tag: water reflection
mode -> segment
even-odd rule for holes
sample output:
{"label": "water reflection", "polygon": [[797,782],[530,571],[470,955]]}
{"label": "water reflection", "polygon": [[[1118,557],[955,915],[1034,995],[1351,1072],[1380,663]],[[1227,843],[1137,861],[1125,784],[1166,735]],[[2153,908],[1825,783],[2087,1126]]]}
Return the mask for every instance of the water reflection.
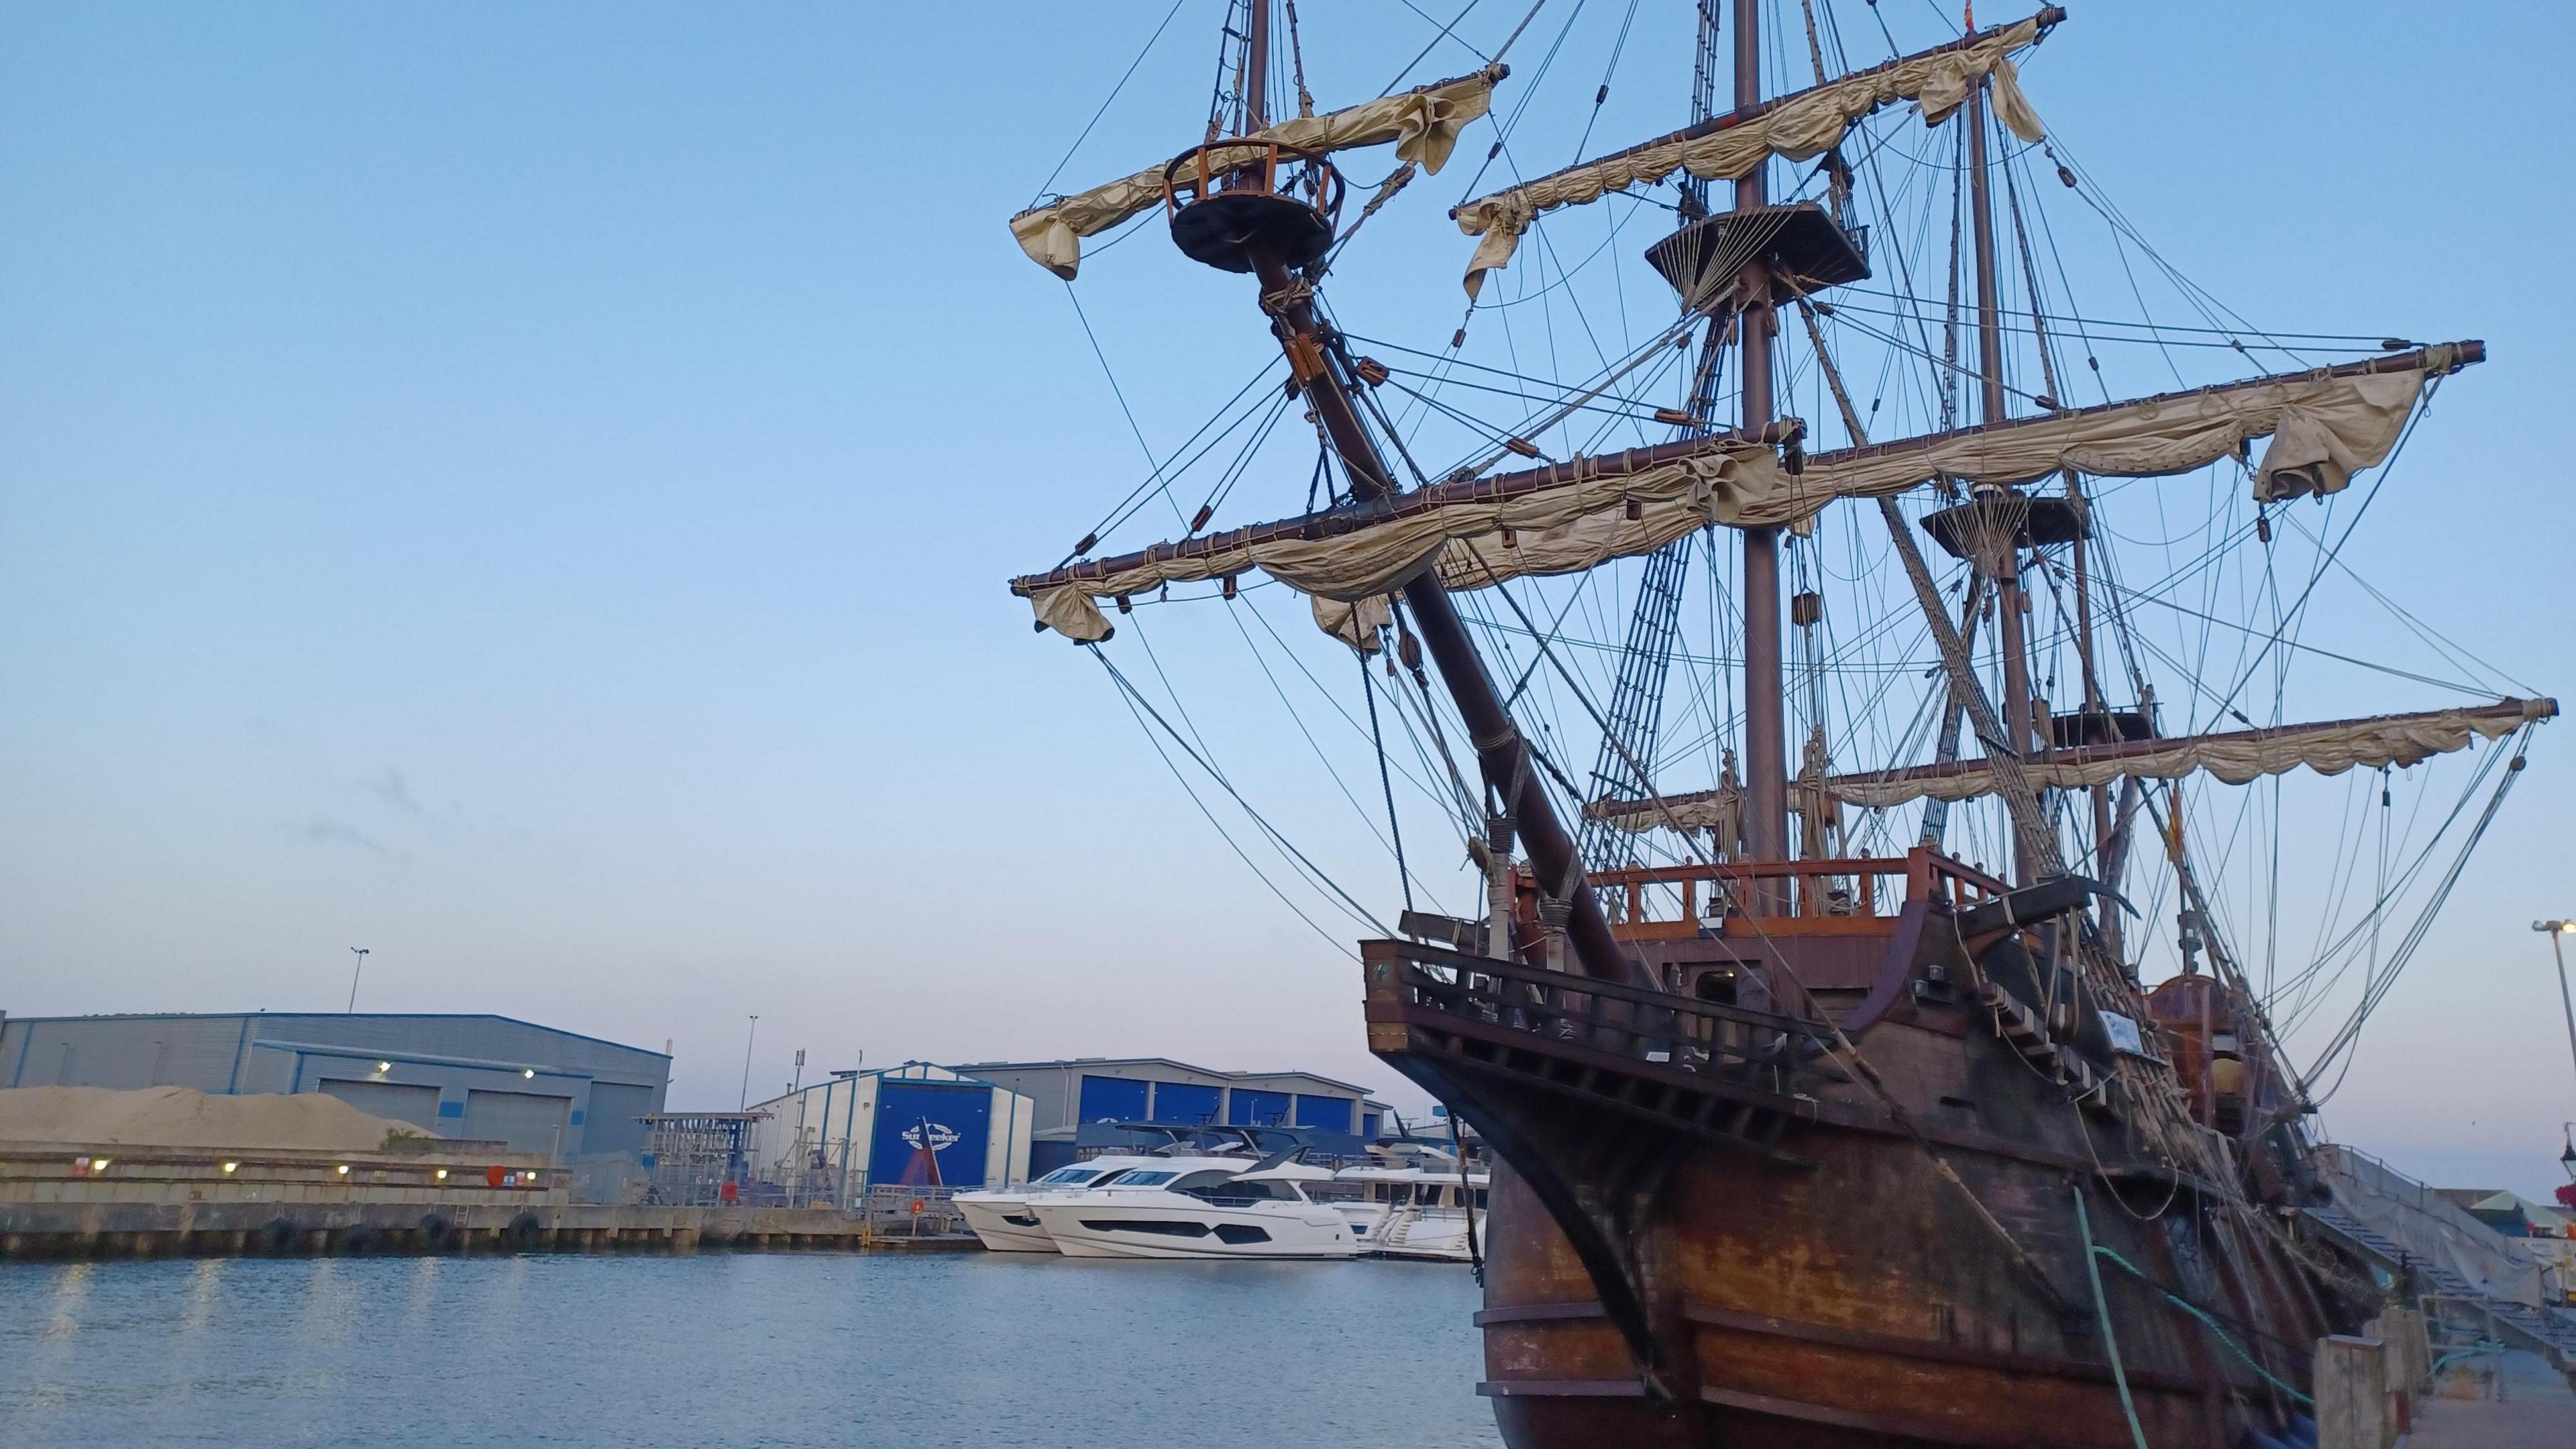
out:
{"label": "water reflection", "polygon": [[0,1266],[0,1296],[38,1311],[0,1317],[0,1441],[10,1449],[126,1444],[436,1445],[511,1442],[582,1446],[981,1446],[1015,1439],[1079,1449],[1128,1449],[1142,1440],[1273,1442],[1288,1422],[1298,1442],[1405,1449],[1483,1449],[1496,1443],[1489,1408],[1476,1396],[1475,1287],[1462,1269],[1420,1264],[1094,1264],[987,1255],[706,1255],[690,1258],[554,1257],[296,1260]]}

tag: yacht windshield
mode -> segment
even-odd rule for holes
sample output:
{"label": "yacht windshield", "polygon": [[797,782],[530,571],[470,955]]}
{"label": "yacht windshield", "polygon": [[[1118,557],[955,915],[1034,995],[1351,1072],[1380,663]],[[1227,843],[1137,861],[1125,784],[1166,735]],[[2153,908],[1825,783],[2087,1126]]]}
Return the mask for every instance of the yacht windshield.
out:
{"label": "yacht windshield", "polygon": [[1061,1168],[1038,1179],[1038,1185],[1076,1185],[1090,1182],[1098,1173],[1098,1169],[1076,1166]]}
{"label": "yacht windshield", "polygon": [[1178,1174],[1172,1171],[1138,1171],[1124,1174],[1116,1180],[1118,1185],[1133,1187],[1150,1187],[1169,1182]]}

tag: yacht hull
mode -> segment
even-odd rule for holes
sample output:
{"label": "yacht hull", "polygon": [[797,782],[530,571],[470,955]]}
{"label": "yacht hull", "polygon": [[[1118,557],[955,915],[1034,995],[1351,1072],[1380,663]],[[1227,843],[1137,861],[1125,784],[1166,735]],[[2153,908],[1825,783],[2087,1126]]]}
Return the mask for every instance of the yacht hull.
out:
{"label": "yacht hull", "polygon": [[953,1201],[966,1223],[987,1250],[1002,1252],[1054,1253],[1059,1249],[1029,1209],[1024,1198],[961,1194]]}
{"label": "yacht hull", "polygon": [[1189,1205],[1169,1205],[1113,1199],[1107,1202],[1060,1202],[1033,1207],[1059,1252],[1068,1257],[1219,1260],[1346,1259],[1358,1255],[1358,1242],[1337,1215],[1310,1209],[1303,1213],[1235,1210]]}

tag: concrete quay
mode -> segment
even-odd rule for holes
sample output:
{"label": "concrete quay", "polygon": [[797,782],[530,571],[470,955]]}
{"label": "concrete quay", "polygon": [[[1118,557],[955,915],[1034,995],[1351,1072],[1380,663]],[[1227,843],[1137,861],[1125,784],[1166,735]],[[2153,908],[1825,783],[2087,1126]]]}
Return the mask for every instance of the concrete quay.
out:
{"label": "concrete quay", "polygon": [[0,1259],[96,1259],[202,1256],[427,1254],[493,1252],[644,1252],[973,1249],[979,1245],[971,1235],[915,1235],[830,1208],[610,1206],[566,1204],[428,1205],[379,1202],[302,1203],[237,1202],[186,1204],[124,1203],[50,1204],[0,1203]]}
{"label": "concrete quay", "polygon": [[12,1144],[0,1149],[0,1260],[230,1255],[411,1254],[503,1251],[620,1252],[974,1247],[975,1238],[922,1231],[944,1220],[862,1216],[829,1207],[595,1205],[570,1202],[570,1174],[534,1154],[512,1154],[494,1144],[439,1143],[440,1150],[360,1153],[272,1149],[234,1153],[84,1144]]}

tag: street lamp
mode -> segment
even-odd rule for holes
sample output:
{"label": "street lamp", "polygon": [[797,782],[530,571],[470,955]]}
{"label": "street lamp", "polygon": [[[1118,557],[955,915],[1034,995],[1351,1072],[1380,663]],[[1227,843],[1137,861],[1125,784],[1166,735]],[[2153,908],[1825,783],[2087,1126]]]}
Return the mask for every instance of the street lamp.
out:
{"label": "street lamp", "polygon": [[356,958],[356,965],[353,971],[352,986],[347,1011],[353,1015],[356,996],[365,958],[370,952],[369,948],[350,947]]}
{"label": "street lamp", "polygon": [[2562,1007],[2566,1014],[2571,1050],[2571,1063],[2576,1063],[2576,997],[2571,997],[2562,943],[2567,935],[2576,934],[2576,921],[2560,919],[2533,923],[2533,930],[2550,934],[2562,992]]}
{"label": "street lamp", "polygon": [[756,1014],[750,1014],[746,1040],[746,1057],[741,1092],[741,1108],[747,1110],[748,1094],[748,1083],[754,1041],[756,1037],[756,1024],[760,1017]]}

